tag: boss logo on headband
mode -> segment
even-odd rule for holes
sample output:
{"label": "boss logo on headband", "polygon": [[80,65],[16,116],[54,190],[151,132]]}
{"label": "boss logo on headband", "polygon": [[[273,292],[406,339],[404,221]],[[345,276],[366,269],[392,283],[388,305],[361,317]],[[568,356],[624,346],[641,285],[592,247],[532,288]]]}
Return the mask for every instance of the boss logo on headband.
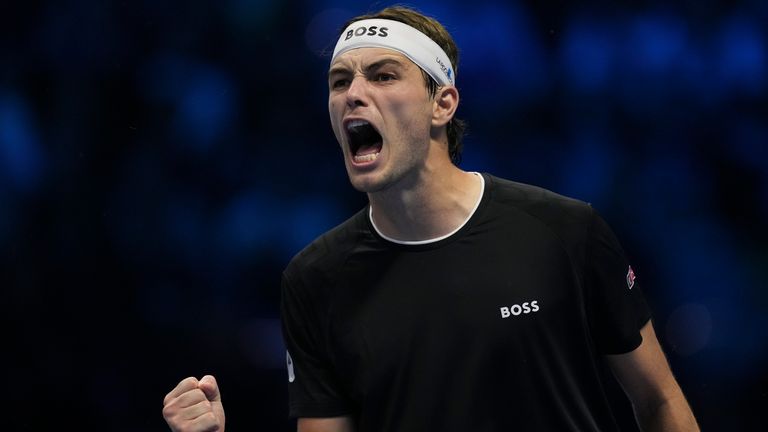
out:
{"label": "boss logo on headband", "polygon": [[372,36],[377,35],[381,37],[387,37],[388,35],[389,28],[385,27],[378,28],[378,26],[371,26],[367,28],[365,27],[359,27],[355,29],[350,29],[346,34],[345,40],[349,40],[351,38],[355,36],[360,36],[365,35]]}

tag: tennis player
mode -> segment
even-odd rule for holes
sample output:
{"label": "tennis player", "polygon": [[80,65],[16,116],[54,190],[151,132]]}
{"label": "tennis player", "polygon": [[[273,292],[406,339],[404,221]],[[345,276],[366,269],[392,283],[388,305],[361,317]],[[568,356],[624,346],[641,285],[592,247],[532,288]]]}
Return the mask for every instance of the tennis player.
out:
{"label": "tennis player", "polygon": [[[698,431],[696,421],[658,343],[640,282],[609,226],[590,205],[537,187],[458,168],[464,124],[455,117],[459,102],[456,44],[441,23],[409,8],[393,7],[350,20],[340,35],[331,60],[328,75],[330,120],[352,185],[370,198],[368,206],[306,247],[290,262],[283,274],[281,311],[287,358],[290,415],[298,419],[298,432],[439,431],[612,431],[618,428],[605,388],[603,370],[611,370],[631,400],[639,427],[646,431]],[[164,417],[174,431],[223,431],[225,416],[214,377],[187,378],[165,397]]]}

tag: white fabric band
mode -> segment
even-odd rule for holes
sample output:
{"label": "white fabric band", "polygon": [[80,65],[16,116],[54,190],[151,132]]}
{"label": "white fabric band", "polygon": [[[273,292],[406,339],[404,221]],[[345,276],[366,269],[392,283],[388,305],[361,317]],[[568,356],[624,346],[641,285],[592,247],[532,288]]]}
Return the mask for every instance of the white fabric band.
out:
{"label": "white fabric band", "polygon": [[354,22],[342,33],[335,47],[331,63],[341,54],[353,49],[367,47],[377,47],[395,50],[406,56],[421,68],[440,85],[455,85],[455,71],[448,56],[439,45],[423,33],[408,25],[398,21],[382,19],[369,19]]}

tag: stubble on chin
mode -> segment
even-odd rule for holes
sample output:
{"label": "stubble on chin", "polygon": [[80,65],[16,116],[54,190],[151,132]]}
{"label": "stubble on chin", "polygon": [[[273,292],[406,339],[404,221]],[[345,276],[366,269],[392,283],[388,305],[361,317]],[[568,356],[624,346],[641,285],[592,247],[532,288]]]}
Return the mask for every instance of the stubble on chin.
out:
{"label": "stubble on chin", "polygon": [[386,179],[380,176],[364,175],[363,176],[350,174],[349,176],[350,182],[357,191],[364,193],[375,193],[386,189],[389,183]]}

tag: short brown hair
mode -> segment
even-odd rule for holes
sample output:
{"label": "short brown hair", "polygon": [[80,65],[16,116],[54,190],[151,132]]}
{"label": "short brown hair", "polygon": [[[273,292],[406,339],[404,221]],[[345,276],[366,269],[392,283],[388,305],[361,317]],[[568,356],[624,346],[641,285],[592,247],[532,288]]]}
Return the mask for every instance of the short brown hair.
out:
{"label": "short brown hair", "polygon": [[[435,19],[427,16],[414,9],[403,6],[392,6],[377,12],[358,16],[351,19],[342,26],[341,32],[354,22],[367,19],[387,19],[401,22],[418,30],[426,35],[440,46],[448,56],[454,68],[454,73],[458,73],[459,52],[454,40],[442,24]],[[449,155],[452,161],[456,166],[460,162],[466,123],[454,117],[447,125],[448,147]],[[439,84],[423,70],[421,70],[430,97],[435,97]]]}

